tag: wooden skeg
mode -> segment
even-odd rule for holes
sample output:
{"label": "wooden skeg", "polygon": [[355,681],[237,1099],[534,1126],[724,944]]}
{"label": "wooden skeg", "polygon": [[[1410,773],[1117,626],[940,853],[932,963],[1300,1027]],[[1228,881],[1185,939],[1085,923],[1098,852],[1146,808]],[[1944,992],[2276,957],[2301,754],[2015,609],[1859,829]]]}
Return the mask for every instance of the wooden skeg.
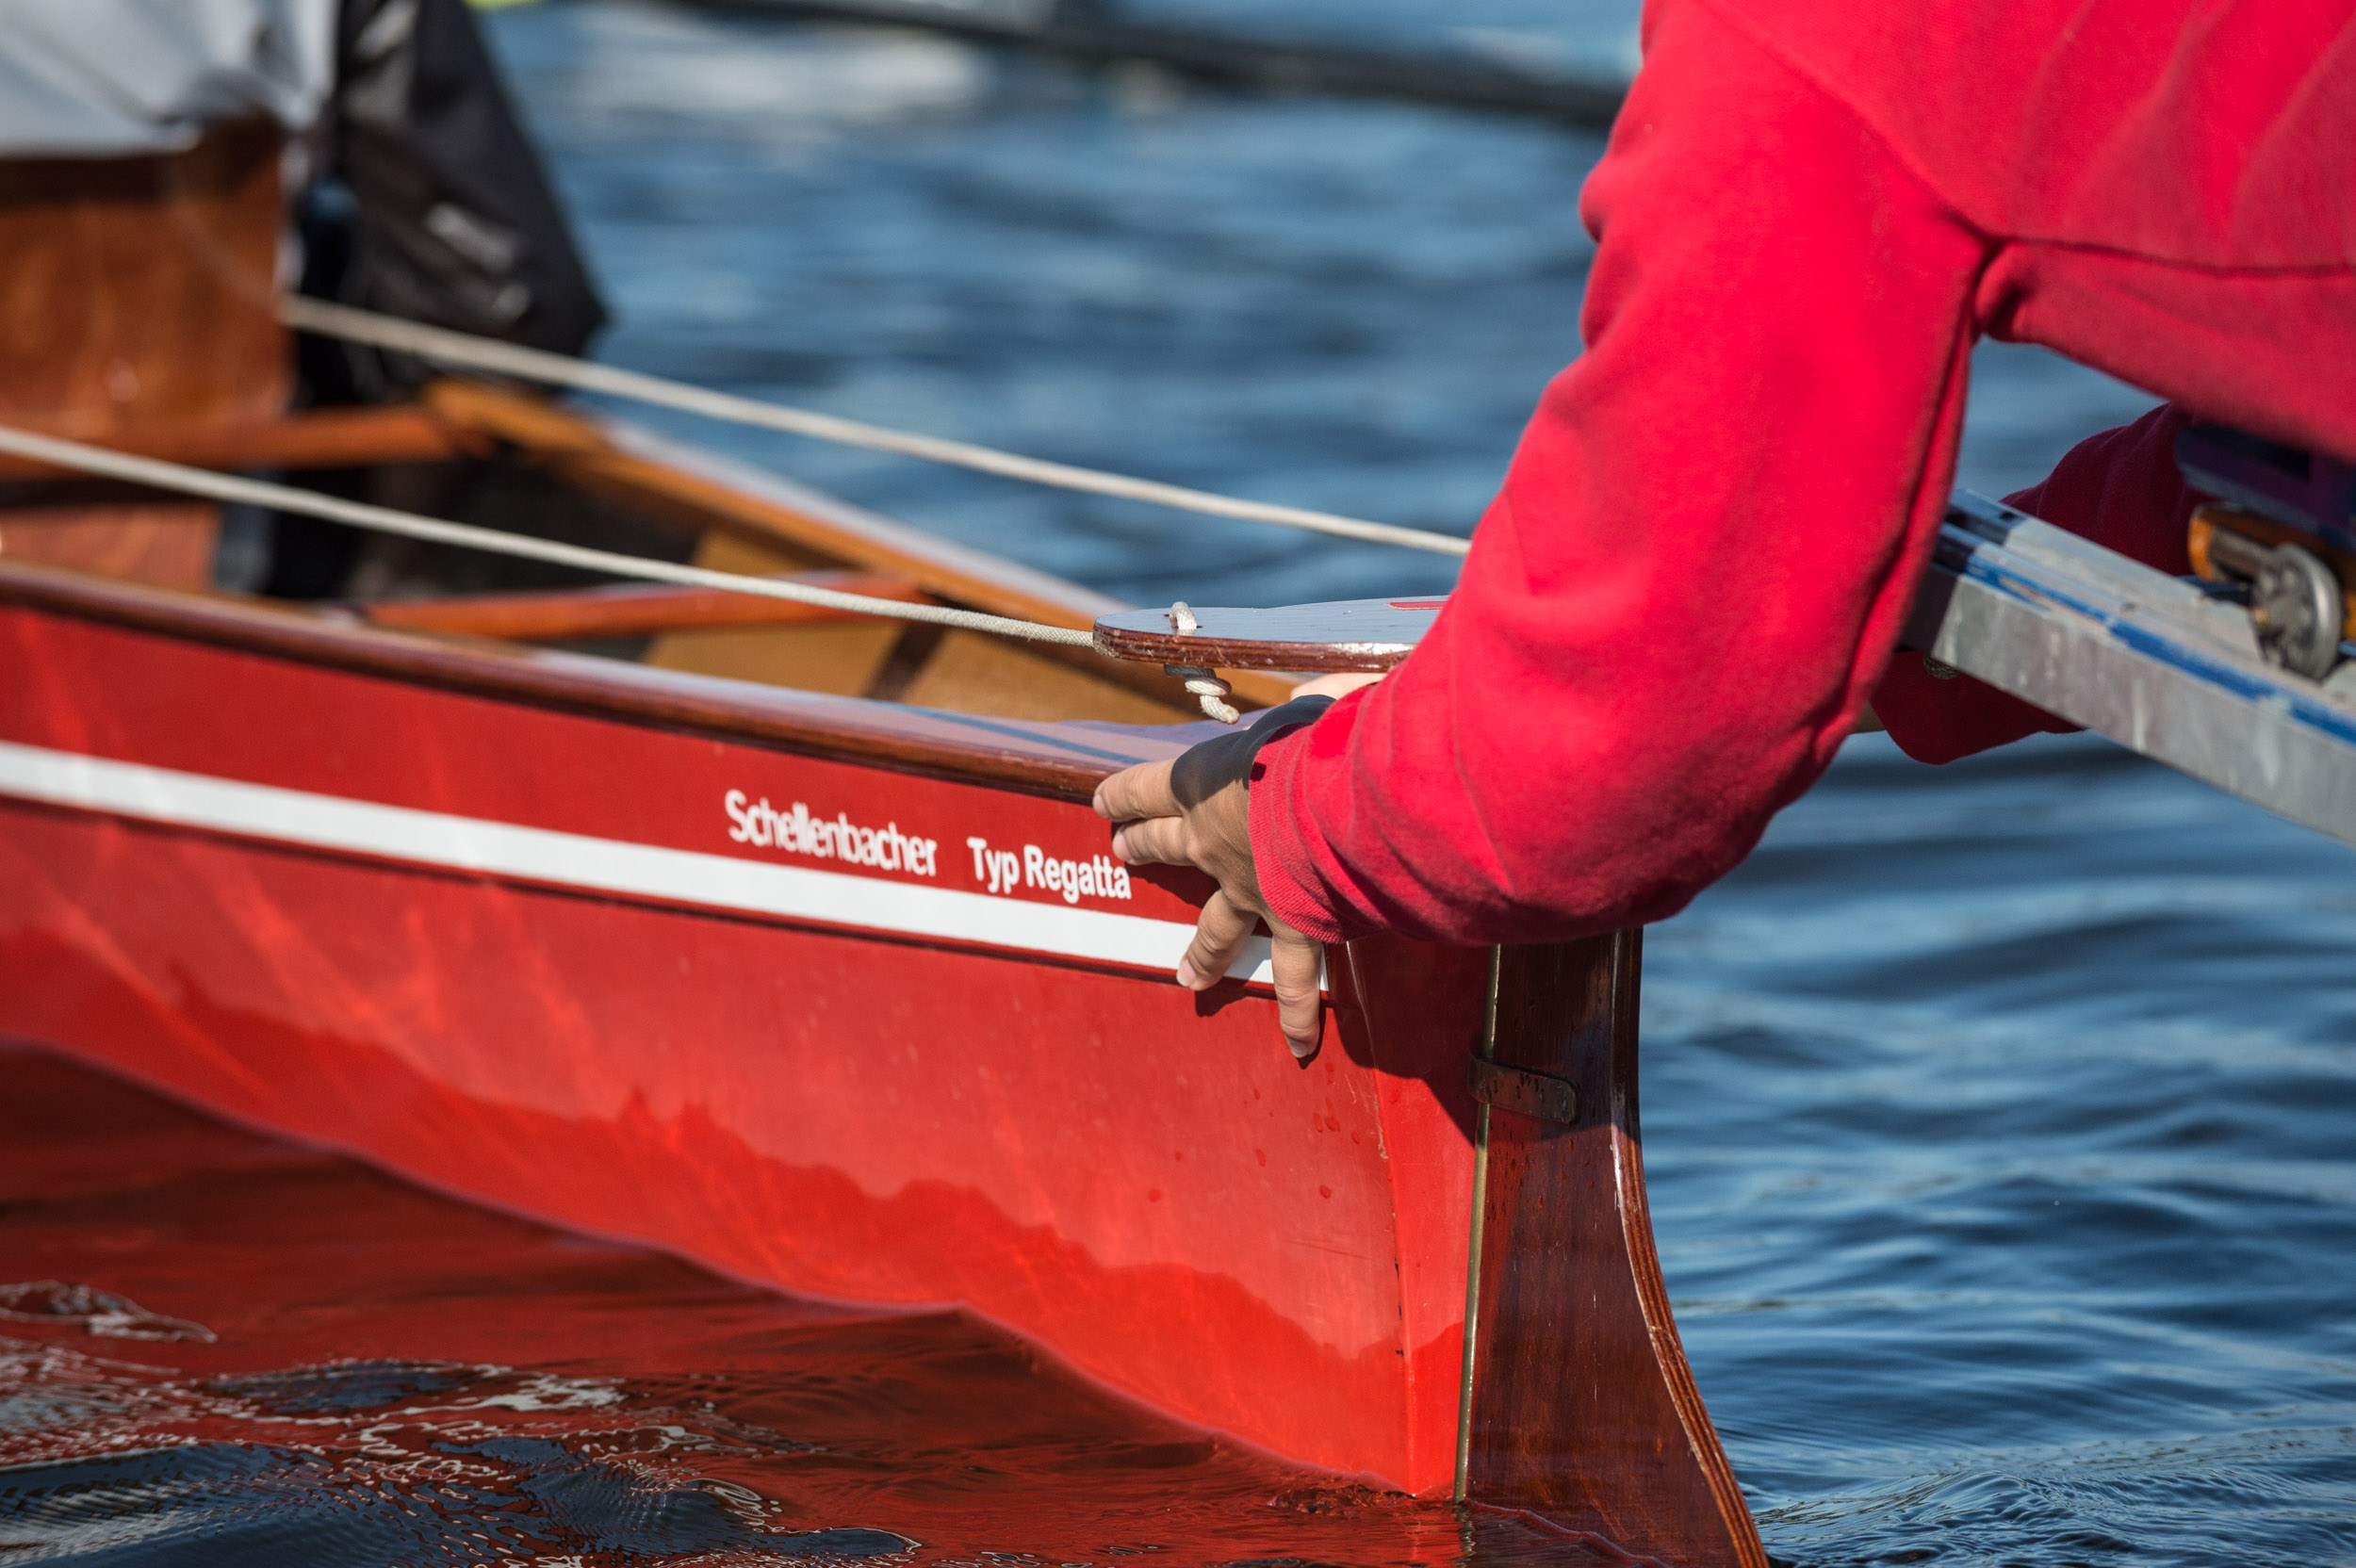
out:
{"label": "wooden skeg", "polygon": [[1568,1126],[1492,1104],[1482,1108],[1474,1344],[1468,1356],[1463,1496],[1532,1511],[1671,1563],[1767,1568],[1767,1559],[1680,1348],[1661,1272],[1645,1200],[1637,1106],[1637,1011],[1642,934],[1630,931],[1567,944],[1497,950],[1486,1058],[1572,1085],[1579,1111]]}

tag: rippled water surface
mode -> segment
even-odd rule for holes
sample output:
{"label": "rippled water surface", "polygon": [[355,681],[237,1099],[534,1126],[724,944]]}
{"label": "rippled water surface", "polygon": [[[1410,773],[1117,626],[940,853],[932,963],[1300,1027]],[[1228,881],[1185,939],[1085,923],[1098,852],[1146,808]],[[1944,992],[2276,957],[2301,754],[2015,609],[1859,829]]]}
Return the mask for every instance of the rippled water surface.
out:
{"label": "rippled water surface", "polygon": [[[2356,858],[2094,740],[2054,739],[1936,771],[1865,738],[1732,878],[1647,938],[1644,1114],[1653,1213],[1688,1351],[1773,1554],[1797,1563],[2356,1563]],[[1317,1483],[1108,1404],[965,1319],[872,1315],[794,1304],[634,1250],[557,1235],[198,1119],[29,1055],[1,1057],[0,1334],[0,1557],[89,1562],[751,1562],[800,1559],[1019,1563],[1558,1561],[1572,1549],[1513,1524]],[[601,0],[498,12],[490,23],[617,309],[606,357],[704,383],[1171,480],[1460,531],[1471,526],[1544,380],[1572,355],[1588,247],[1574,212],[1595,137],[1414,106],[1234,97],[1138,72],[1088,74],[912,35],[826,29]],[[1266,602],[1444,585],[1444,564],[1121,508],[725,430],[678,427],[897,514],[1131,597]],[[1627,59],[1633,17],[1618,6],[1152,0],[1155,14],[1403,41],[1476,29],[1585,62]],[[1982,352],[1963,482],[1996,491],[2032,481],[2073,437],[2140,412],[2147,399],[2029,350]]]}

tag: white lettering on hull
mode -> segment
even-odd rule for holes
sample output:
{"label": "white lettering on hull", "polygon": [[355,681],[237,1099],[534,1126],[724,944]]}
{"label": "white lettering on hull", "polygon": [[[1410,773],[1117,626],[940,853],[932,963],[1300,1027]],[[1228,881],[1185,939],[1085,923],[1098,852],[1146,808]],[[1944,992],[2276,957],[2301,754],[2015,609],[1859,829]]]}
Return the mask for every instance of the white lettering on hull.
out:
{"label": "white lettering on hull", "polygon": [[790,812],[775,810],[765,797],[749,805],[744,791],[728,790],[723,807],[733,825],[727,836],[732,841],[820,858],[839,858],[881,870],[899,871],[928,877],[936,876],[937,841],[903,835],[892,822],[880,830],[854,825],[843,812],[831,821],[812,815],[805,803],[795,802]]}
{"label": "white lettering on hull", "polygon": [[[791,864],[614,840],[270,786],[10,743],[0,743],[0,796],[243,838],[632,898],[1172,972],[1193,934],[1189,923]],[[1268,941],[1254,937],[1228,972],[1234,978],[1269,982]]]}
{"label": "white lettering on hull", "polygon": [[1128,901],[1133,896],[1127,868],[1101,854],[1084,861],[1049,858],[1039,846],[1025,843],[1021,852],[992,850],[983,837],[969,837],[965,841],[973,855],[974,877],[990,894],[1007,895],[1019,885],[1056,892],[1066,904],[1075,904],[1083,896]]}

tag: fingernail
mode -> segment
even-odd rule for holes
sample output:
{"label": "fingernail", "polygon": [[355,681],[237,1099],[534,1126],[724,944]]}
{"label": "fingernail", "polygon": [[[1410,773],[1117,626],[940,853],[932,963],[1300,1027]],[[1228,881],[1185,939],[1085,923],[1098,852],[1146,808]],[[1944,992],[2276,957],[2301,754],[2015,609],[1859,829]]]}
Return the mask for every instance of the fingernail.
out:
{"label": "fingernail", "polygon": [[1320,1052],[1321,1040],[1303,1042],[1287,1037],[1287,1044],[1298,1065],[1304,1068],[1310,1065]]}
{"label": "fingernail", "polygon": [[1176,978],[1179,984],[1191,989],[1197,988],[1199,981],[1199,975],[1189,957],[1182,956],[1176,970]]}

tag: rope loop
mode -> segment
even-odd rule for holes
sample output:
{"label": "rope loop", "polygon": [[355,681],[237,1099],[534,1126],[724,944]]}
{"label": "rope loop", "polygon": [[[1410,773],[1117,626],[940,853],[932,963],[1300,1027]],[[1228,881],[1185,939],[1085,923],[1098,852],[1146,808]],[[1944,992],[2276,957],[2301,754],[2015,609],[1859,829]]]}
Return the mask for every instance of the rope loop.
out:
{"label": "rope loop", "polygon": [[1203,713],[1221,724],[1233,726],[1240,721],[1241,711],[1225,700],[1233,692],[1232,685],[1216,675],[1209,667],[1167,663],[1165,673],[1183,680],[1186,691],[1198,697]]}

